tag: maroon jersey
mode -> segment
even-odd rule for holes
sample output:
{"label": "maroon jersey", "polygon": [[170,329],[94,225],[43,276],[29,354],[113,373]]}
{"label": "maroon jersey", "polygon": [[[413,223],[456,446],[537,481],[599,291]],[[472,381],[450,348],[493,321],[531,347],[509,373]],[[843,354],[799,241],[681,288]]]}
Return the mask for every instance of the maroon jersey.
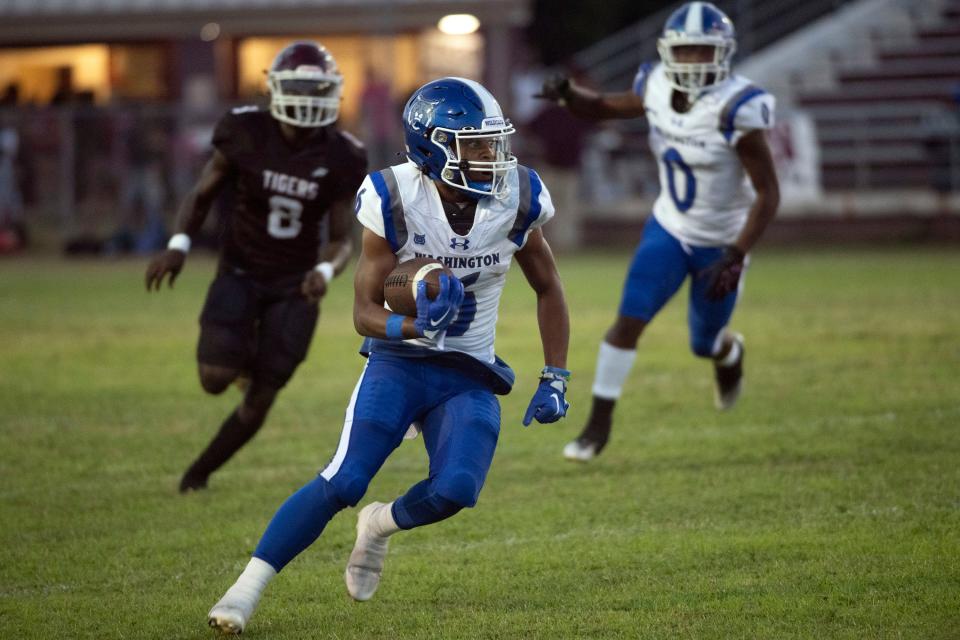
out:
{"label": "maroon jersey", "polygon": [[293,147],[282,135],[279,123],[267,112],[254,107],[241,107],[228,112],[218,123],[213,134],[213,144],[227,159],[233,168],[236,191],[234,208],[227,224],[222,247],[222,257],[226,263],[252,275],[271,276],[308,271],[316,264],[331,204],[341,198],[354,196],[366,173],[366,152],[358,140],[333,126],[321,128],[305,143]]}

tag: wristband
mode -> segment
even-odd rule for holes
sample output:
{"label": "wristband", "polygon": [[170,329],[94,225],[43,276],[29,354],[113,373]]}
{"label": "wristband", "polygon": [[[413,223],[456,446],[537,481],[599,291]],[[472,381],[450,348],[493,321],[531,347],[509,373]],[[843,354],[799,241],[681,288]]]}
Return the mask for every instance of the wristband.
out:
{"label": "wristband", "polygon": [[171,250],[176,250],[185,254],[189,252],[191,247],[191,238],[185,233],[177,233],[171,237],[166,247]]}
{"label": "wristband", "polygon": [[406,316],[394,313],[389,316],[386,322],[386,327],[385,329],[386,337],[391,340],[403,340],[403,323]]}
{"label": "wristband", "polygon": [[318,264],[314,268],[314,270],[323,275],[325,279],[326,283],[330,283],[333,279],[335,270],[333,264],[330,262],[323,262]]}
{"label": "wristband", "polygon": [[540,374],[540,380],[561,380],[565,382],[569,381],[571,376],[571,372],[565,369],[548,365],[543,368]]}

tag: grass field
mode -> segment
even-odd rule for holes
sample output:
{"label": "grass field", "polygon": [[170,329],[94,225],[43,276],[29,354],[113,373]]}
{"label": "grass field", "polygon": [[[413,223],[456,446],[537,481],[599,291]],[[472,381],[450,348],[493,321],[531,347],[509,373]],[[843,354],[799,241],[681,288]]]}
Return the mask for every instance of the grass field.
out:
{"label": "grass field", "polygon": [[[503,402],[504,423],[498,453],[479,505],[452,520],[395,537],[380,592],[369,604],[350,602],[341,580],[352,542],[355,510],[347,511],[273,583],[245,635],[252,638],[960,638],[960,255],[954,250],[901,248],[888,250],[758,252],[734,325],[747,336],[746,387],[740,406],[725,415],[712,410],[710,368],[688,352],[684,294],[670,305],[646,334],[618,414],[611,446],[594,464],[580,466],[561,461],[560,450],[586,419],[597,343],[614,313],[628,251],[560,260],[573,318],[571,415],[563,423],[523,428],[519,422],[542,364],[530,292],[516,269],[502,303],[498,350],[518,371],[518,387]],[[324,464],[335,448],[344,409],[362,364],[349,315],[350,284],[341,280],[327,301],[310,357],[282,395],[264,431],[199,494],[181,497],[175,491],[179,475],[239,399],[238,391],[205,398],[195,376],[196,317],[214,266],[209,258],[192,257],[175,290],[147,296],[142,287],[142,261],[65,263],[54,259],[3,260],[0,268],[0,638],[208,638],[204,614],[240,571],[275,508]],[[425,475],[425,455],[419,440],[403,445],[388,462],[363,501],[391,499]]]}

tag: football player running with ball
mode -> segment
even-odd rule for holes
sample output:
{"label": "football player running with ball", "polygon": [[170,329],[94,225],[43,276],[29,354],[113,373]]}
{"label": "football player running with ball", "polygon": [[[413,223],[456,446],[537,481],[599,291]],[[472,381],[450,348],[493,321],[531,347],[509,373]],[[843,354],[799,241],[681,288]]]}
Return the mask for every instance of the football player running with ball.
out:
{"label": "football player running with ball", "polygon": [[592,119],[647,117],[650,127],[650,146],[659,164],[660,191],[627,274],[618,316],[600,346],[593,388],[592,411],[580,436],[563,449],[566,459],[586,462],[602,451],[610,435],[614,407],[633,363],[640,334],[689,276],[691,281],[688,315],[691,350],[699,357],[712,359],[715,376],[715,404],[720,410],[732,407],[739,395],[743,373],[744,339],[727,328],[736,304],[748,254],[774,216],[779,202],[778,184],[765,134],[773,122],[774,98],[744,78],[729,73],[735,46],[734,28],[728,17],[709,2],[689,2],[670,15],[658,44],[660,64],[641,64],[631,92],[598,94],[576,85],[561,75],[547,78],[541,96],[567,106],[573,113]]}
{"label": "football player running with ball", "polygon": [[234,380],[245,390],[243,400],[221,426],[218,433],[180,479],[180,492],[206,488],[209,476],[257,433],[276,397],[307,354],[318,317],[319,304],[334,276],[344,270],[352,250],[350,234],[354,193],[366,174],[366,154],[359,142],[336,127],[343,79],[330,52],[314,42],[296,42],[279,52],[269,71],[270,112],[247,106],[235,109],[219,120],[213,135],[214,150],[198,181],[179,209],[178,231],[171,239],[167,250],[151,261],[146,273],[147,290],[159,289],[167,276],[171,287],[183,266],[193,237],[199,232],[214,200],[225,187],[233,186],[235,204],[223,236],[219,264],[200,317],[201,331],[197,350],[200,384],[210,394],[221,394]]}
{"label": "football player running with ball", "polygon": [[[209,613],[208,624],[228,633],[242,632],[269,581],[298,554],[314,542],[337,511],[358,504],[375,474],[408,432],[421,431],[429,458],[429,475],[391,503],[371,502],[359,512],[356,542],[345,569],[346,590],[357,601],[370,600],[379,584],[391,534],[438,522],[476,504],[493,457],[502,420],[496,395],[510,392],[515,373],[494,352],[495,325],[506,273],[515,258],[535,292],[545,366],[522,423],[551,423],[565,416],[569,317],[553,256],[540,227],[554,215],[549,193],[534,171],[518,164],[508,145],[514,130],[492,95],[475,81],[447,77],[424,85],[409,98],[403,117],[408,162],[368,175],[357,193],[356,214],[363,226],[362,249],[355,279],[354,321],[369,358],[350,400],[339,444],[331,461],[318,476],[289,498],[275,514],[241,576]],[[399,262],[426,256],[436,258],[455,275],[440,275],[440,292],[431,300],[421,282],[416,300],[416,318],[397,314],[384,307],[383,282]]]}

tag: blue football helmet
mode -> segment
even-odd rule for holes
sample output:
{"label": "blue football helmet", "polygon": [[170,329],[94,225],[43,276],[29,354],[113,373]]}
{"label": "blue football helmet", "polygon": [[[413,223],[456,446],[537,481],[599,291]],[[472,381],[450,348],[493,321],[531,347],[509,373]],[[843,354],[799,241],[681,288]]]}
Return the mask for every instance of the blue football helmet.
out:
{"label": "blue football helmet", "polygon": [[[665,24],[662,37],[658,39],[657,47],[669,83],[676,90],[696,96],[703,89],[722,82],[729,77],[731,61],[736,48],[734,25],[727,15],[710,2],[688,2],[672,13]],[[709,46],[714,48],[713,60],[709,62],[677,62],[675,48],[685,46]]]}
{"label": "blue football helmet", "polygon": [[475,199],[488,194],[500,198],[506,193],[508,172],[517,166],[517,159],[510,152],[509,138],[515,131],[514,126],[504,118],[500,106],[490,92],[477,82],[462,78],[449,77],[431,81],[415,91],[405,106],[403,117],[407,158],[420,167],[427,176],[465,192]]}

